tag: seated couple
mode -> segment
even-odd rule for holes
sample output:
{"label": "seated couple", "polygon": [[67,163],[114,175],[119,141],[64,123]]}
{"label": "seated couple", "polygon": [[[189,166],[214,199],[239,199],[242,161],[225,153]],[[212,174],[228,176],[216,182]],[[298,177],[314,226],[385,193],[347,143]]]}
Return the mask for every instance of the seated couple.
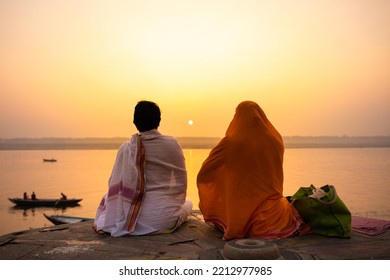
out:
{"label": "seated couple", "polygon": [[[214,225],[224,233],[223,238],[227,240],[236,238],[255,237],[270,239],[284,238],[295,234],[303,221],[295,209],[283,196],[283,160],[284,146],[281,136],[269,121],[259,105],[250,101],[240,103],[223,139],[214,147],[200,169],[197,179],[197,183],[200,201],[199,206],[206,222]],[[136,105],[134,113],[134,122],[139,132],[131,137],[130,141],[124,143],[119,149],[109,182],[109,188],[98,208],[95,220],[95,230],[109,232],[112,236],[153,234],[171,232],[181,225],[192,211],[192,202],[186,199],[187,177],[184,157],[180,146],[175,138],[162,135],[157,131],[160,121],[160,109],[154,102],[142,101]]]}

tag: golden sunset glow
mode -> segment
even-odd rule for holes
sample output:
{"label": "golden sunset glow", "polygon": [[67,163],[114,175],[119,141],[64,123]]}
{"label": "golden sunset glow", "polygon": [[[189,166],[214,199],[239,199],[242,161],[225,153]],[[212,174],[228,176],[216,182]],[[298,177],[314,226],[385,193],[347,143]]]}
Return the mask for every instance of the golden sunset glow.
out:
{"label": "golden sunset glow", "polygon": [[[246,100],[257,101],[282,135],[390,135],[390,19],[390,1],[383,0],[303,1],[178,1],[75,1],[12,1],[0,0],[0,137],[104,137],[127,136],[136,131],[132,121],[133,107],[141,99],[156,101],[162,109],[161,132],[177,136],[223,136],[239,102]],[[196,125],[190,124],[190,119],[196,120]]]}

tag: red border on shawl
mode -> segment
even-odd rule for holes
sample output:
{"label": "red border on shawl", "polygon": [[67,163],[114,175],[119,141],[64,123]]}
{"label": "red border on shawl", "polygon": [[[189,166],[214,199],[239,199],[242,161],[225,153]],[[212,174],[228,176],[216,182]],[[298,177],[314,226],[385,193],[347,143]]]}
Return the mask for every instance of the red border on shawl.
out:
{"label": "red border on shawl", "polygon": [[137,144],[137,152],[136,167],[138,171],[138,179],[136,188],[133,199],[131,203],[128,215],[128,221],[127,219],[128,224],[127,228],[130,233],[134,231],[136,223],[141,207],[145,189],[145,175],[144,177],[145,169],[145,161],[146,163],[145,149],[141,139],[140,135],[138,135]]}

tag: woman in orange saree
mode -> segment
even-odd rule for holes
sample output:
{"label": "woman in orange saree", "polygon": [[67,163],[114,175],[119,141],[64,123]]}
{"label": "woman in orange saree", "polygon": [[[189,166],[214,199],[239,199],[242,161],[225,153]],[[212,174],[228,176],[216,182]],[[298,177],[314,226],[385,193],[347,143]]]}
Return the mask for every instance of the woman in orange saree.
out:
{"label": "woman in orange saree", "polygon": [[197,183],[200,201],[199,206],[206,222],[213,224],[224,232],[223,239],[227,240],[236,238],[255,237],[270,239],[284,238],[295,234],[302,223],[302,219],[294,208],[283,195],[283,166],[284,144],[281,136],[267,118],[264,112],[257,103],[250,101],[244,101],[237,106],[234,117],[229,126],[224,137],[211,151],[208,157],[203,164],[197,176]]}

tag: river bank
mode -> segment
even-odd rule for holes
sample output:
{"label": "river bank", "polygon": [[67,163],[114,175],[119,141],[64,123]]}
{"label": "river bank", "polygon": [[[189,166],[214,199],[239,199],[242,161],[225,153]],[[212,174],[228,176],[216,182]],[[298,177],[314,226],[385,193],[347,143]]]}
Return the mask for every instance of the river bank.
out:
{"label": "river bank", "polygon": [[[25,231],[12,233],[0,236],[0,259],[7,260],[137,260],[219,260],[225,259],[222,251],[227,241],[221,240],[222,234],[204,222],[202,216],[198,211],[194,211],[186,223],[173,234],[141,236],[129,236],[117,238],[102,234],[95,233],[92,228],[92,221],[33,229]],[[390,229],[376,236],[371,236],[353,231],[350,239],[325,237],[313,234],[292,237],[280,240],[272,241],[278,248],[280,255],[280,259],[289,260],[390,260]]]}
{"label": "river bank", "polygon": [[[113,137],[111,138],[0,138],[0,150],[80,150],[87,149],[91,150],[98,149],[118,149],[123,142],[128,140],[128,137]],[[283,136],[283,140],[286,148],[359,148],[382,147],[390,147],[390,136],[348,136]],[[218,137],[176,137],[183,149],[212,149],[222,138]]]}

